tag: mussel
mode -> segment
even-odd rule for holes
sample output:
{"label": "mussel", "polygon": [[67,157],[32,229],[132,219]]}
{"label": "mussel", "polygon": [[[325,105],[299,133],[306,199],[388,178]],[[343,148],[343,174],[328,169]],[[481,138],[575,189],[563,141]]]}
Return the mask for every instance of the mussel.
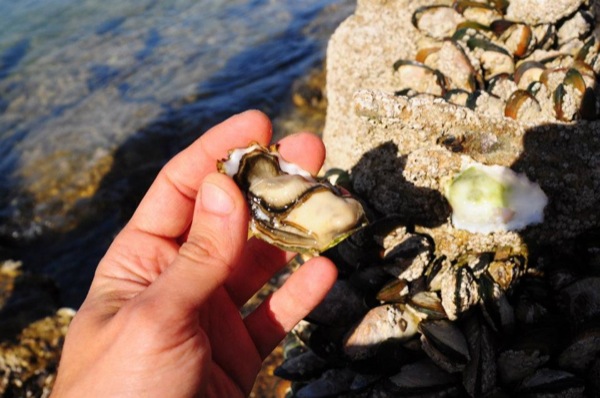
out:
{"label": "mussel", "polygon": [[[596,77],[600,70],[600,44],[594,32],[596,7],[591,2],[580,0],[456,0],[439,2],[420,7],[411,15],[414,27],[428,38],[420,41],[414,61],[403,59],[401,72],[397,61],[394,68],[401,78],[397,95],[415,97],[421,94],[441,96],[448,102],[496,117],[507,117],[526,123],[554,120],[567,123],[577,120],[596,120],[599,116],[596,94]],[[492,96],[480,95],[485,91]],[[421,68],[411,65],[416,62]]]}

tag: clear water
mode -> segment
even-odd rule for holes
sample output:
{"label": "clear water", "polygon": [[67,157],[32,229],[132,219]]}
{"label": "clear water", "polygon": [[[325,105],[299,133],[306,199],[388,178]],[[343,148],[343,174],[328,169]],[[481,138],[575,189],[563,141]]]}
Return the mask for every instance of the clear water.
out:
{"label": "clear water", "polygon": [[164,162],[209,127],[233,114],[249,108],[259,109],[275,117],[289,96],[292,81],[322,62],[327,38],[332,29],[351,11],[350,1],[332,0],[200,0],[129,0],[0,0],[0,257],[22,260],[26,269],[49,276],[57,282],[64,305],[77,306],[82,300],[98,260],[114,235],[129,216],[153,177]]}

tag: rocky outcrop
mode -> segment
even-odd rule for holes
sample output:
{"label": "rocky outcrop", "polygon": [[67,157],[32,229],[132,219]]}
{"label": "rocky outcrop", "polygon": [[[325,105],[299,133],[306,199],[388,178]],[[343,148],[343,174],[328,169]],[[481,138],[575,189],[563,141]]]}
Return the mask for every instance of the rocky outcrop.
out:
{"label": "rocky outcrop", "polygon": [[[554,50],[555,43],[578,47],[565,39],[584,40],[566,29],[582,21],[570,14],[583,2],[579,0],[456,1],[452,0],[359,0],[356,13],[342,24],[330,40],[327,58],[327,96],[329,102],[324,137],[327,150],[326,167],[350,170],[351,188],[366,201],[371,223],[326,253],[339,269],[338,291],[349,285],[365,310],[352,305],[349,295],[328,294],[316,313],[337,315],[336,308],[355,309],[364,315],[358,321],[321,317],[296,329],[298,341],[308,341],[305,352],[289,355],[274,373],[294,381],[292,388],[300,396],[328,395],[417,396],[425,391],[432,396],[599,396],[598,383],[599,262],[600,124],[595,119],[598,109],[588,114],[564,102],[555,107],[553,100],[578,99],[569,78],[578,74],[556,66],[544,68],[564,80],[562,88],[551,87],[541,79],[512,98],[512,92],[488,92],[493,75],[480,69],[481,80],[462,79],[463,91],[450,92],[458,79],[443,79],[456,70],[445,67],[442,78],[423,62],[431,57],[444,58],[448,66],[457,66],[445,50],[459,54],[448,39],[437,48],[413,26],[412,15],[419,7],[435,3],[443,18],[430,18],[427,25],[440,31],[466,20],[465,9],[485,6],[482,14],[518,15],[526,23],[556,22],[560,35],[542,51]],[[472,233],[472,214],[481,215],[488,228],[499,213],[505,225],[517,222],[519,210],[534,204],[531,221],[540,222],[540,206],[544,209],[544,221],[518,231],[484,228]],[[485,54],[489,69],[514,67],[522,60],[485,44],[499,54]],[[486,40],[500,39],[494,31],[469,24],[486,32],[470,43],[477,47]],[[508,72],[497,79],[504,88],[519,87]],[[584,83],[581,97],[596,96],[598,91]],[[466,218],[465,229],[458,229],[457,214]],[[526,193],[517,206],[513,200],[519,190]],[[521,24],[514,31],[522,33],[528,30]],[[340,170],[328,170],[330,175],[343,175]],[[599,56],[587,66],[598,67]],[[503,19],[496,27],[511,26]],[[571,63],[575,57],[558,57]],[[487,198],[480,208],[477,198]],[[589,16],[590,9],[576,11]],[[534,51],[520,45],[519,51]],[[413,63],[419,52],[420,64]]]}
{"label": "rocky outcrop", "polygon": [[[567,123],[555,120],[516,120],[494,111],[457,105],[429,95],[412,97],[393,95],[398,88],[393,66],[397,59],[414,59],[418,42],[424,38],[410,22],[415,9],[434,1],[406,1],[363,0],[358,2],[357,11],[341,25],[330,40],[327,57],[327,95],[329,103],[323,138],[327,147],[327,166],[352,170],[355,191],[368,200],[376,210],[386,214],[399,214],[421,226],[451,249],[446,253],[454,257],[466,246],[499,245],[502,241],[511,240],[516,244],[520,237],[537,244],[560,243],[600,226],[600,218],[596,210],[600,204],[600,122],[581,120]],[[549,198],[544,223],[521,231],[518,238],[511,233],[496,233],[489,236],[456,231],[449,223],[450,208],[443,195],[446,184],[469,161],[507,166],[538,183]]]}

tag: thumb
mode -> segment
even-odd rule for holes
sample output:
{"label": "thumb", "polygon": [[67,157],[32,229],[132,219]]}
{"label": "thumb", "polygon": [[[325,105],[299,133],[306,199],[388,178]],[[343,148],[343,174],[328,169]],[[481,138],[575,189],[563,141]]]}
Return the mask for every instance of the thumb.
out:
{"label": "thumb", "polygon": [[155,281],[149,288],[181,309],[193,311],[202,305],[218,287],[222,285],[238,262],[247,239],[248,213],[245,201],[239,189],[230,177],[217,173],[212,173],[205,177],[198,192],[192,224],[186,242],[182,245],[176,258]]}

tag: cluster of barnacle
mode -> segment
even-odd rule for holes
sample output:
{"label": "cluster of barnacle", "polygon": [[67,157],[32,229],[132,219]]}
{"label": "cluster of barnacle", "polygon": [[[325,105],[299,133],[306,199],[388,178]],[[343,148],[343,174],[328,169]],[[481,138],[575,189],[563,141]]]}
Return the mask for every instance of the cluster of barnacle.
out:
{"label": "cluster of barnacle", "polygon": [[[512,12],[513,3],[506,0],[450,1],[441,2],[416,9],[412,17],[413,24],[424,36],[419,42],[415,60],[400,59],[393,65],[397,94],[408,96],[427,94],[442,97],[448,102],[493,114],[524,121],[560,120],[565,122],[579,119],[594,120],[598,114],[596,95],[596,74],[600,69],[600,41],[594,35],[593,1],[576,0],[548,2],[558,12],[543,22],[523,14],[525,8]],[[529,7],[535,7],[537,2],[529,2]]]}
{"label": "cluster of barnacle", "polygon": [[599,245],[591,244],[576,266],[549,257],[535,266],[544,272],[525,273],[527,254],[500,249],[495,252],[474,254],[452,262],[434,256],[434,243],[429,236],[409,231],[395,217],[386,217],[376,221],[325,253],[337,264],[340,276],[327,298],[287,337],[282,364],[275,370],[275,374],[292,382],[292,395],[296,397],[346,396],[351,397],[509,397],[591,397],[600,395],[600,330],[596,324],[600,319],[600,277],[592,271],[593,263],[600,266]]}

